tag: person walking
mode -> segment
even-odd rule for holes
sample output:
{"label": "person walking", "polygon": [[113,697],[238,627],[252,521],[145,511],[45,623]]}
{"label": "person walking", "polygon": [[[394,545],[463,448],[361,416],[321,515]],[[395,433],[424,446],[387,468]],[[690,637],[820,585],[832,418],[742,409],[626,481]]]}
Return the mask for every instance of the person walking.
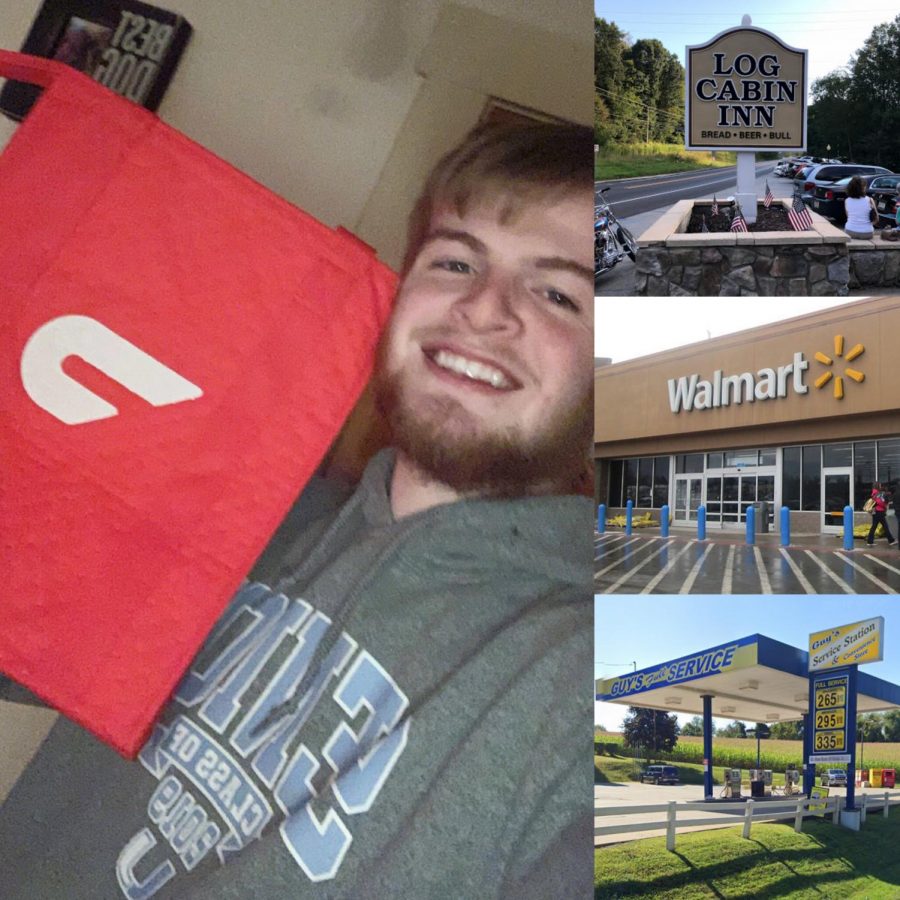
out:
{"label": "person walking", "polygon": [[844,202],[847,219],[844,230],[853,239],[871,239],[875,236],[873,222],[878,222],[878,213],[873,200],[866,194],[867,186],[862,176],[856,175],[851,178],[847,188],[847,197]]}
{"label": "person walking", "polygon": [[895,545],[896,541],[890,531],[886,516],[888,497],[881,482],[875,482],[872,489],[871,498],[875,503],[870,511],[872,516],[872,524],[866,540],[869,546],[874,545],[874,536],[879,523],[883,526],[889,546]]}

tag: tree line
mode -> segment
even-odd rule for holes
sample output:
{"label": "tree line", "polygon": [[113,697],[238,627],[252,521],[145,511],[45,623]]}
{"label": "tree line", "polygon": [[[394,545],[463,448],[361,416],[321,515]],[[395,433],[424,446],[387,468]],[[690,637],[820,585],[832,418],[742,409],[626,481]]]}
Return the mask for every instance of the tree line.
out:
{"label": "tree line", "polygon": [[684,70],[677,57],[656,39],[629,41],[627,35],[613,23],[595,17],[595,139],[599,145],[653,141],[669,143],[682,142],[684,127]]}
{"label": "tree line", "polygon": [[[676,715],[657,710],[630,707],[623,724],[624,742],[627,747],[659,751],[669,751],[675,747],[679,736],[702,736],[702,716],[695,716],[683,726],[679,726]],[[775,723],[771,725],[759,723],[749,727],[743,722],[737,720],[716,729],[716,736],[725,737],[749,738],[758,736],[762,740],[767,739],[802,740],[802,723],[798,721]],[[891,710],[886,712],[870,713],[857,717],[857,740],[874,743],[887,742],[900,742],[900,710]]]}

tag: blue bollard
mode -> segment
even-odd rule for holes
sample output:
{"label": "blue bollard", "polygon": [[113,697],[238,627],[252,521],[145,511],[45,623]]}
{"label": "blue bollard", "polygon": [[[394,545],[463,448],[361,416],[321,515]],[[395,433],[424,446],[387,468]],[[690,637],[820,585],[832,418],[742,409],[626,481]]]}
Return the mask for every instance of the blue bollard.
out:
{"label": "blue bollard", "polygon": [[853,511],[851,506],[847,505],[843,511],[843,525],[844,529],[843,534],[843,549],[849,551],[853,549],[853,543],[854,539],[853,532]]}
{"label": "blue bollard", "polygon": [[661,509],[660,514],[660,524],[662,537],[669,537],[669,507],[666,503]]}
{"label": "blue bollard", "polygon": [[755,545],[755,515],[756,511],[754,506],[748,506],[746,512],[746,543],[751,546]]}
{"label": "blue bollard", "polygon": [[605,533],[606,525],[606,516],[607,510],[605,504],[600,504],[598,508],[597,523],[597,527],[598,533],[603,534]]}
{"label": "blue bollard", "polygon": [[626,505],[626,535],[632,535],[632,530],[633,500],[628,499]]}
{"label": "blue bollard", "polygon": [[698,526],[698,540],[706,540],[706,507],[701,505],[698,509],[698,516],[697,520]]}
{"label": "blue bollard", "polygon": [[780,527],[781,537],[781,545],[785,547],[790,546],[790,509],[786,506],[782,506],[781,511],[781,523]]}

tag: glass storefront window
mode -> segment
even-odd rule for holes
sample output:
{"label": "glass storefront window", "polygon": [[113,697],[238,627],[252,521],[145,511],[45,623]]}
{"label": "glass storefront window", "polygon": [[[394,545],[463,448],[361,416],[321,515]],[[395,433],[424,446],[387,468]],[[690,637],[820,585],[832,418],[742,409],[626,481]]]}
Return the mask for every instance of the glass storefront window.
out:
{"label": "glass storefront window", "polygon": [[820,509],[821,501],[821,445],[814,445],[802,447],[802,509],[806,511],[816,511]]}
{"label": "glass storefront window", "polygon": [[637,506],[644,507],[650,507],[652,503],[653,460],[653,458],[642,458],[639,460],[638,473],[638,483]]}
{"label": "glass storefront window", "polygon": [[759,466],[774,466],[776,463],[776,449],[761,449],[759,452]]}
{"label": "glass storefront window", "polygon": [[801,460],[801,447],[790,447],[784,449],[782,456],[782,504],[792,510],[800,510]]}
{"label": "glass storefront window", "polygon": [[707,455],[707,468],[712,469],[721,469],[723,466],[723,454],[719,452],[717,453],[711,453]]}
{"label": "glass storefront window", "polygon": [[852,464],[852,458],[851,445],[849,444],[827,444],[823,446],[823,463],[824,467],[850,467]]}
{"label": "glass storefront window", "polygon": [[728,451],[724,453],[724,467],[731,467],[740,465],[755,466],[758,464],[758,451],[754,450],[744,450],[740,451]]}
{"label": "glass storefront window", "polygon": [[900,438],[877,441],[878,457],[878,480],[884,483],[896,483],[900,487]]}
{"label": "glass storefront window", "polygon": [[676,456],[676,474],[699,473],[703,473],[704,454],[700,453],[684,454]]}
{"label": "glass storefront window", "polygon": [[631,499],[636,505],[637,493],[638,459],[629,459],[624,461],[625,464],[622,505],[624,506],[627,500]]}
{"label": "glass storefront window", "polygon": [[653,496],[653,507],[660,508],[668,502],[669,472],[669,457],[654,457]]}
{"label": "glass storefront window", "polygon": [[865,502],[869,499],[873,483],[876,479],[876,447],[875,442],[867,442],[853,444],[854,458],[853,470],[854,488],[854,510],[861,511]]}
{"label": "glass storefront window", "polygon": [[618,507],[622,506],[622,484],[624,465],[623,460],[611,460],[609,468],[609,478],[608,505],[611,507]]}

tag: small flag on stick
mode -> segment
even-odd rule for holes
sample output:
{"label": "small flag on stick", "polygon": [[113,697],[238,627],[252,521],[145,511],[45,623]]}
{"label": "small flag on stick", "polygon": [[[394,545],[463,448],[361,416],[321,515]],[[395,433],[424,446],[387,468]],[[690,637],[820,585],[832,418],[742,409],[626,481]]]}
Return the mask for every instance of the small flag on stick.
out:
{"label": "small flag on stick", "polygon": [[719,209],[717,201],[715,195],[714,195],[712,204],[711,209],[711,216],[716,217],[719,213]]}
{"label": "small flag on stick", "polygon": [[701,233],[709,233],[709,229],[707,225],[706,216],[702,215]]}
{"label": "small flag on stick", "polygon": [[766,189],[764,201],[764,205],[767,209],[770,207],[774,199],[774,196],[771,191],[767,180],[766,183]]}
{"label": "small flag on stick", "polygon": [[804,204],[799,194],[795,194],[791,208],[788,212],[788,218],[792,229],[798,231],[813,229],[813,224],[810,213]]}
{"label": "small flag on stick", "polygon": [[730,231],[735,232],[748,232],[748,227],[742,213],[740,205],[736,202],[735,207],[735,213],[730,226]]}

